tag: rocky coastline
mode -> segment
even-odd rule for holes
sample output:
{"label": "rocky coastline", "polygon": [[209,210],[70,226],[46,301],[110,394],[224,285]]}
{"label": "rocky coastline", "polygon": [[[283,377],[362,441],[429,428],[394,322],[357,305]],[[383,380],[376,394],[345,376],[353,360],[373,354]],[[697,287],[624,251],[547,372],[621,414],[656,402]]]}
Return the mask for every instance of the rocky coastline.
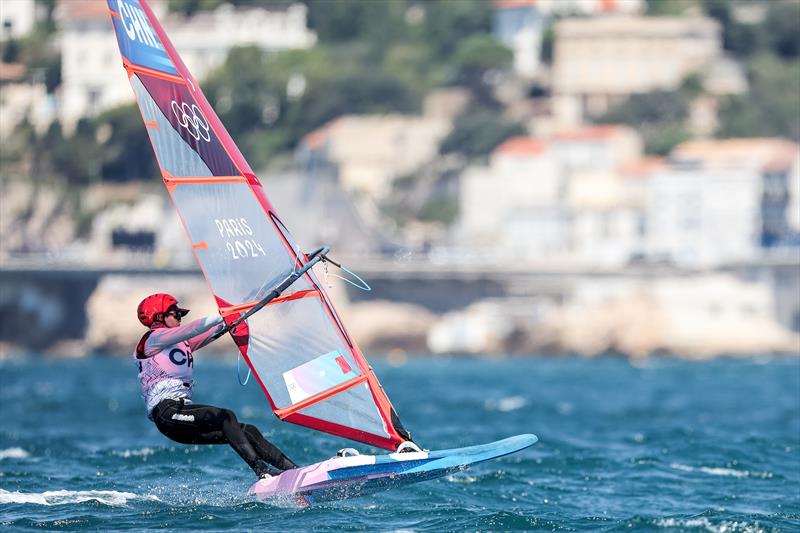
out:
{"label": "rocky coastline", "polygon": [[[760,353],[800,357],[800,335],[780,326],[768,311],[770,303],[765,293],[726,275],[706,275],[692,279],[663,279],[602,295],[594,294],[596,287],[580,292],[558,306],[532,298],[496,298],[482,300],[464,308],[437,314],[419,305],[382,300],[351,302],[340,285],[334,284],[328,289],[346,326],[365,354],[384,354],[397,361],[412,356],[473,355],[498,356],[540,356],[566,354],[590,357],[609,355],[640,359],[656,354],[699,360],[723,356],[749,356]],[[0,342],[0,359],[14,358],[28,352],[50,357],[82,357],[96,355],[127,357],[143,330],[133,310],[145,294],[167,290],[178,295],[193,312],[188,318],[204,316],[216,310],[204,280],[196,275],[164,277],[109,275],[102,278],[85,303],[86,327],[81,337],[60,340],[33,351],[20,342]],[[233,357],[237,352],[231,343],[220,342],[210,345],[205,352],[217,357]],[[718,307],[732,291],[740,296],[731,309]]]}

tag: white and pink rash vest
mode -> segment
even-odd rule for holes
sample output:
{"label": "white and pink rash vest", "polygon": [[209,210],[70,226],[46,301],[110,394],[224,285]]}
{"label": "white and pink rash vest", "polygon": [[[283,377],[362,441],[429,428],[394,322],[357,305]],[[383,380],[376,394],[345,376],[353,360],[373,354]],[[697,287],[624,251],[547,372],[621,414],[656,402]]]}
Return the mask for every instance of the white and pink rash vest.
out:
{"label": "white and pink rash vest", "polygon": [[148,417],[152,418],[152,410],[163,399],[182,399],[191,400],[192,394],[193,351],[205,346],[217,332],[224,328],[224,323],[220,314],[195,320],[187,324],[172,328],[159,323],[154,324],[151,329],[142,339],[133,354],[138,366],[142,397],[146,406]]}

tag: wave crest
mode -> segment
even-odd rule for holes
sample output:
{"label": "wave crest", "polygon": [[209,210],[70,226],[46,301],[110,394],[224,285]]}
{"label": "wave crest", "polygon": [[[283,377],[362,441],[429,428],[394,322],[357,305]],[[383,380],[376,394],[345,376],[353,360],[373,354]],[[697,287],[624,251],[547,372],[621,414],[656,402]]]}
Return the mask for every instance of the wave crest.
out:
{"label": "wave crest", "polygon": [[59,505],[81,503],[93,501],[110,506],[119,506],[124,505],[130,500],[139,499],[144,500],[159,501],[158,497],[150,495],[138,495],[134,493],[126,492],[102,490],[74,491],[62,490],[33,493],[12,492],[0,489],[0,504],[18,504]]}
{"label": "wave crest", "polygon": [[0,450],[0,460],[12,458],[13,459],[27,458],[30,454],[22,448],[15,447]]}

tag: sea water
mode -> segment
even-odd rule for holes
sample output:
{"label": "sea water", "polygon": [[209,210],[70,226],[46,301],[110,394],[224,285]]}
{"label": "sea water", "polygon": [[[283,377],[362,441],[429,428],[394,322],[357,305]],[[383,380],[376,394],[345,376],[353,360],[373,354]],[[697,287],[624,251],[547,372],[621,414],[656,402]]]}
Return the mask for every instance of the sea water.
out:
{"label": "sea water", "polygon": [[[0,529],[38,531],[44,529],[122,531],[172,530],[277,531],[685,531],[740,532],[800,530],[800,359],[756,357],[695,362],[656,358],[633,366],[624,359],[529,358],[525,359],[410,358],[403,366],[374,359],[374,367],[404,423],[423,447],[438,449],[484,443],[520,433],[536,433],[541,441],[525,451],[450,476],[371,496],[309,508],[280,507],[252,501],[246,494],[255,476],[228,446],[181,446],[162,437],[146,417],[139,395],[135,368],[129,360],[98,358],[75,360],[13,359],[0,363]],[[235,376],[235,363],[197,358],[195,400],[233,408],[242,420],[256,424],[297,463],[316,462],[353,443],[276,421],[254,380],[240,388]]]}

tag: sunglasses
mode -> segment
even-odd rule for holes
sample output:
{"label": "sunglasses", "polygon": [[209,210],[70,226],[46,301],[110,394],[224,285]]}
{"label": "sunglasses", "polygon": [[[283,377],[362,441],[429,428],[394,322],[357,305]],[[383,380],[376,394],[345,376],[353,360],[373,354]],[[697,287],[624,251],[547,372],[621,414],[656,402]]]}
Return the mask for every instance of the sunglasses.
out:
{"label": "sunglasses", "polygon": [[172,316],[176,319],[180,321],[184,315],[188,313],[184,310],[180,310],[177,306],[172,306],[166,311],[165,316]]}

